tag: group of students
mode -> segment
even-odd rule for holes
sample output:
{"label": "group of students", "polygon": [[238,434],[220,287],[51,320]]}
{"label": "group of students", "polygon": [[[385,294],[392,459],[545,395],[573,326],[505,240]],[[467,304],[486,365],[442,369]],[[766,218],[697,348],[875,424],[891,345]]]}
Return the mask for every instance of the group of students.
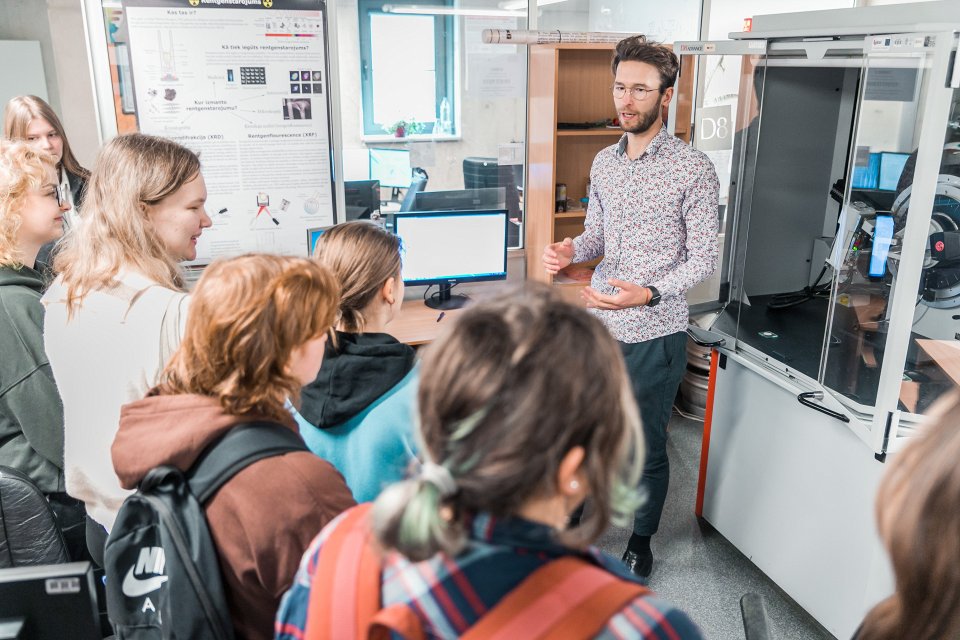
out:
{"label": "group of students", "polygon": [[[595,317],[558,299],[547,287],[526,287],[471,306],[420,357],[387,333],[403,299],[400,240],[374,223],[359,221],[336,226],[320,238],[314,259],[255,254],[213,262],[188,295],[179,262],[195,259],[197,240],[212,221],[204,210],[206,191],[197,155],[170,140],[138,134],[118,136],[104,146],[90,175],[76,163],[54,111],[36,97],[20,97],[6,106],[0,166],[0,464],[24,471],[48,498],[74,558],[102,563],[105,542],[122,502],[153,467],[170,464],[186,472],[212,444],[237,425],[262,420],[300,433],[310,450],[260,460],[232,477],[204,507],[237,637],[294,639],[355,637],[358,620],[410,637],[701,638],[690,617],[649,593],[624,566],[590,546],[613,522],[627,523],[637,507],[644,448],[639,416],[617,343]],[[893,461],[878,502],[878,527],[892,554],[898,591],[868,615],[860,639],[960,637],[960,464],[960,432],[956,405]],[[590,504],[583,519],[571,517],[585,501]],[[49,264],[41,250],[54,245]]]}

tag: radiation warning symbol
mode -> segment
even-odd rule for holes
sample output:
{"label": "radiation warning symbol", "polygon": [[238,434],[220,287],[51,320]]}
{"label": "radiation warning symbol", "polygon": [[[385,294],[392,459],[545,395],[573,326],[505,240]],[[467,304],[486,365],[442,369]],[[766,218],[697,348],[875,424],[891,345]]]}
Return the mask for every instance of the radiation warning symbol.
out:
{"label": "radiation warning symbol", "polygon": [[195,7],[199,5],[200,4],[200,0],[188,0],[190,5]]}
{"label": "radiation warning symbol", "polygon": [[273,4],[273,0],[262,0],[262,3],[265,8],[271,8]]}

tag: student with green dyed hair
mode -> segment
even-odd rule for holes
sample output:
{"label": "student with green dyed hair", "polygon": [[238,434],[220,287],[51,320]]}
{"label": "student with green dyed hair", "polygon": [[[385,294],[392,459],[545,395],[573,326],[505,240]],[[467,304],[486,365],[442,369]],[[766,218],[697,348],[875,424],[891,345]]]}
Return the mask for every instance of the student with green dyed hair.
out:
{"label": "student with green dyed hair", "polygon": [[[351,637],[377,626],[403,631],[403,637],[482,638],[505,632],[510,637],[538,637],[545,630],[570,638],[701,638],[700,632],[685,614],[656,598],[620,563],[590,546],[613,521],[627,523],[640,500],[635,489],[643,461],[643,438],[638,414],[619,349],[602,324],[590,314],[561,300],[548,286],[531,285],[520,291],[470,307],[426,352],[421,367],[418,401],[421,466],[416,476],[388,487],[373,504],[351,509],[324,529],[305,554],[293,587],[283,598],[276,626],[277,639]],[[589,497],[594,509],[577,527],[569,527],[569,516]],[[559,606],[542,607],[543,596]]]}

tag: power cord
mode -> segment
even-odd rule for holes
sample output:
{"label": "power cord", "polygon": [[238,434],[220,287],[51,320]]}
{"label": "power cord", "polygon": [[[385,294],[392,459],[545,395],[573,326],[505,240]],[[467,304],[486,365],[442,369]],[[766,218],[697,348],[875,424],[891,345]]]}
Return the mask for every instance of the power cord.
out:
{"label": "power cord", "polygon": [[767,305],[768,309],[776,310],[790,308],[801,304],[815,298],[828,298],[830,295],[830,281],[820,285],[820,281],[826,273],[827,265],[824,266],[813,284],[805,287],[801,290],[787,293],[776,294]]}

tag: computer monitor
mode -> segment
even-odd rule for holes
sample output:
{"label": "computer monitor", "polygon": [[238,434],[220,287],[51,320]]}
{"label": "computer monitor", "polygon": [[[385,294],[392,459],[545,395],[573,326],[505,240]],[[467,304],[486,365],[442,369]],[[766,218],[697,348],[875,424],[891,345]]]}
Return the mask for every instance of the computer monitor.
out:
{"label": "computer monitor", "polygon": [[360,180],[356,181],[345,181],[344,186],[345,212],[345,220],[370,219],[373,212],[380,210],[380,182],[376,180]]}
{"label": "computer monitor", "polygon": [[386,149],[370,148],[369,152],[370,162],[370,179],[379,180],[381,186],[397,189],[408,187],[411,182],[412,172],[410,161],[410,151],[402,149]]}
{"label": "computer monitor", "polygon": [[492,209],[506,209],[506,190],[502,187],[441,191],[427,191],[416,194],[412,211],[462,211]]}
{"label": "computer monitor", "polygon": [[870,153],[866,159],[866,163],[855,166],[851,185],[853,189],[859,189],[873,190],[878,188],[880,169],[880,153]]}
{"label": "computer monitor", "polygon": [[59,640],[66,637],[77,640],[98,640],[102,639],[92,565],[87,561],[63,564],[28,566],[0,569],[0,623],[9,622],[11,627],[20,626],[19,633],[3,637],[28,638],[32,640]]}
{"label": "computer monitor", "polygon": [[906,163],[910,156],[908,153],[904,153],[880,152],[878,189],[886,191],[895,191]]}
{"label": "computer monitor", "polygon": [[467,300],[466,296],[451,296],[451,286],[464,282],[504,280],[507,274],[506,242],[507,224],[507,213],[505,209],[491,210],[414,212],[395,215],[395,233],[401,238],[403,250],[402,275],[404,283],[412,286],[438,284],[440,288],[438,294],[426,301],[427,306],[438,309],[451,309],[463,306]]}
{"label": "computer monitor", "polygon": [[306,230],[308,247],[308,255],[310,256],[314,255],[317,243],[321,235],[333,227],[331,226],[309,228]]}

